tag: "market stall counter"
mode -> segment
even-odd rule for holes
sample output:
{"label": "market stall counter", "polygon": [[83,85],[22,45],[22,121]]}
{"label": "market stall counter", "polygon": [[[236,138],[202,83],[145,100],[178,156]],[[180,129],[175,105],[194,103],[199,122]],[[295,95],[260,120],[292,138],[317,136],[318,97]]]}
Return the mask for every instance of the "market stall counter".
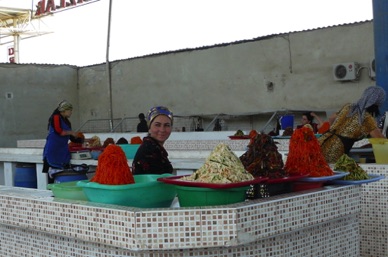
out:
{"label": "market stall counter", "polygon": [[50,191],[0,186],[0,222],[1,238],[0,256],[7,256],[215,256],[336,256],[359,256],[360,240],[359,216],[361,211],[361,186],[335,186],[247,201],[228,205],[182,208],[137,208],[53,198]]}
{"label": "market stall counter", "polygon": [[[387,251],[386,234],[385,227],[388,215],[386,206],[388,185],[387,179],[368,184],[325,187],[301,192],[284,194],[237,204],[196,208],[134,209],[129,207],[101,205],[85,202],[53,199],[49,191],[18,188],[12,187],[12,177],[14,165],[19,161],[41,164],[41,151],[35,143],[23,149],[0,149],[0,161],[5,165],[0,165],[0,184],[6,185],[0,189],[1,256],[154,256],[323,256],[385,256]],[[171,140],[166,146],[170,154],[171,160],[182,173],[190,173],[201,165],[204,159],[221,140]],[[366,163],[361,165],[368,173],[388,176],[388,164]],[[246,148],[248,140],[227,140],[231,148],[241,154]],[[278,149],[286,160],[289,140],[276,138]],[[74,160],[75,165],[87,161],[95,165],[95,160]],[[366,142],[359,141],[354,147],[362,147]],[[41,189],[45,189],[45,184],[41,184]],[[37,174],[42,170],[37,168]]]}

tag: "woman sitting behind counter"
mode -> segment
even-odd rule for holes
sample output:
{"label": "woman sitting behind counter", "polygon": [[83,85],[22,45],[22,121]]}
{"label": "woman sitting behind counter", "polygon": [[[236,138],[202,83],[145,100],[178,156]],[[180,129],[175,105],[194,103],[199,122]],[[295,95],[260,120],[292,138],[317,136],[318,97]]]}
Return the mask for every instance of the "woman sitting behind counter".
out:
{"label": "woman sitting behind counter", "polygon": [[[301,122],[302,124],[297,126],[297,128],[302,128],[303,126],[308,124],[311,125],[315,134],[319,132],[318,131],[322,124],[323,123],[321,119],[313,112],[306,112],[302,114]],[[315,123],[314,121],[314,117],[318,122],[319,123]]]}
{"label": "woman sitting behind counter", "polygon": [[170,135],[172,131],[173,117],[173,113],[167,108],[162,106],[158,106],[150,109],[147,115],[148,125],[149,129],[148,132],[148,136],[144,137],[142,143],[137,151],[132,164],[132,171],[134,175],[141,174],[156,174],[171,173],[173,172],[173,168],[168,158],[168,154],[163,145]]}

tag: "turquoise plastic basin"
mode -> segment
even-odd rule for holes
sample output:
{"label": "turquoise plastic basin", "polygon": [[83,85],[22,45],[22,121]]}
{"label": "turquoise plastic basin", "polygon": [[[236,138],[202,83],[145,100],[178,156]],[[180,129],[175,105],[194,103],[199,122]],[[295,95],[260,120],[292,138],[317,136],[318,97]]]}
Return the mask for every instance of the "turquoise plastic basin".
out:
{"label": "turquoise plastic basin", "polygon": [[82,188],[88,200],[93,202],[120,205],[144,208],[153,208],[170,207],[176,195],[176,190],[174,185],[170,185],[156,180],[161,177],[173,176],[170,174],[164,174],[160,175],[134,175],[135,183],[133,184],[119,185],[105,185],[94,182],[80,181],[76,184]]}

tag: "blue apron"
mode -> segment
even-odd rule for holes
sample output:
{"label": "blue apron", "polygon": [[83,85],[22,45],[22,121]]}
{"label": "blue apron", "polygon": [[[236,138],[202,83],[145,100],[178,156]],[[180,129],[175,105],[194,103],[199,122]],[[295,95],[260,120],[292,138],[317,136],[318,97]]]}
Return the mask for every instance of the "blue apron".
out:
{"label": "blue apron", "polygon": [[[48,137],[47,135],[43,156],[51,167],[59,168],[63,168],[70,164],[71,155],[68,147],[68,143],[71,136],[62,136],[55,132],[54,127],[50,123]],[[61,115],[60,117],[61,126],[62,130],[69,131],[71,130],[71,126],[67,125]]]}

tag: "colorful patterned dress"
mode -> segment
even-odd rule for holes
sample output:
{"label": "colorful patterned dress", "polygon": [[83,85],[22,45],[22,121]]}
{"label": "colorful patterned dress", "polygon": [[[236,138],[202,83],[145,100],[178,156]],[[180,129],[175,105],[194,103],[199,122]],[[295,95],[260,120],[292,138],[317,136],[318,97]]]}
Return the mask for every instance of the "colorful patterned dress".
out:
{"label": "colorful patterned dress", "polygon": [[359,124],[359,114],[357,113],[349,117],[347,117],[351,107],[351,104],[347,104],[337,113],[337,117],[333,124],[331,125],[330,130],[323,134],[318,140],[320,144],[322,152],[325,158],[328,163],[335,163],[344,153],[348,154],[352,147],[355,142],[360,140],[368,136],[370,132],[377,128],[377,124],[373,116],[366,112],[365,117],[361,124]]}

